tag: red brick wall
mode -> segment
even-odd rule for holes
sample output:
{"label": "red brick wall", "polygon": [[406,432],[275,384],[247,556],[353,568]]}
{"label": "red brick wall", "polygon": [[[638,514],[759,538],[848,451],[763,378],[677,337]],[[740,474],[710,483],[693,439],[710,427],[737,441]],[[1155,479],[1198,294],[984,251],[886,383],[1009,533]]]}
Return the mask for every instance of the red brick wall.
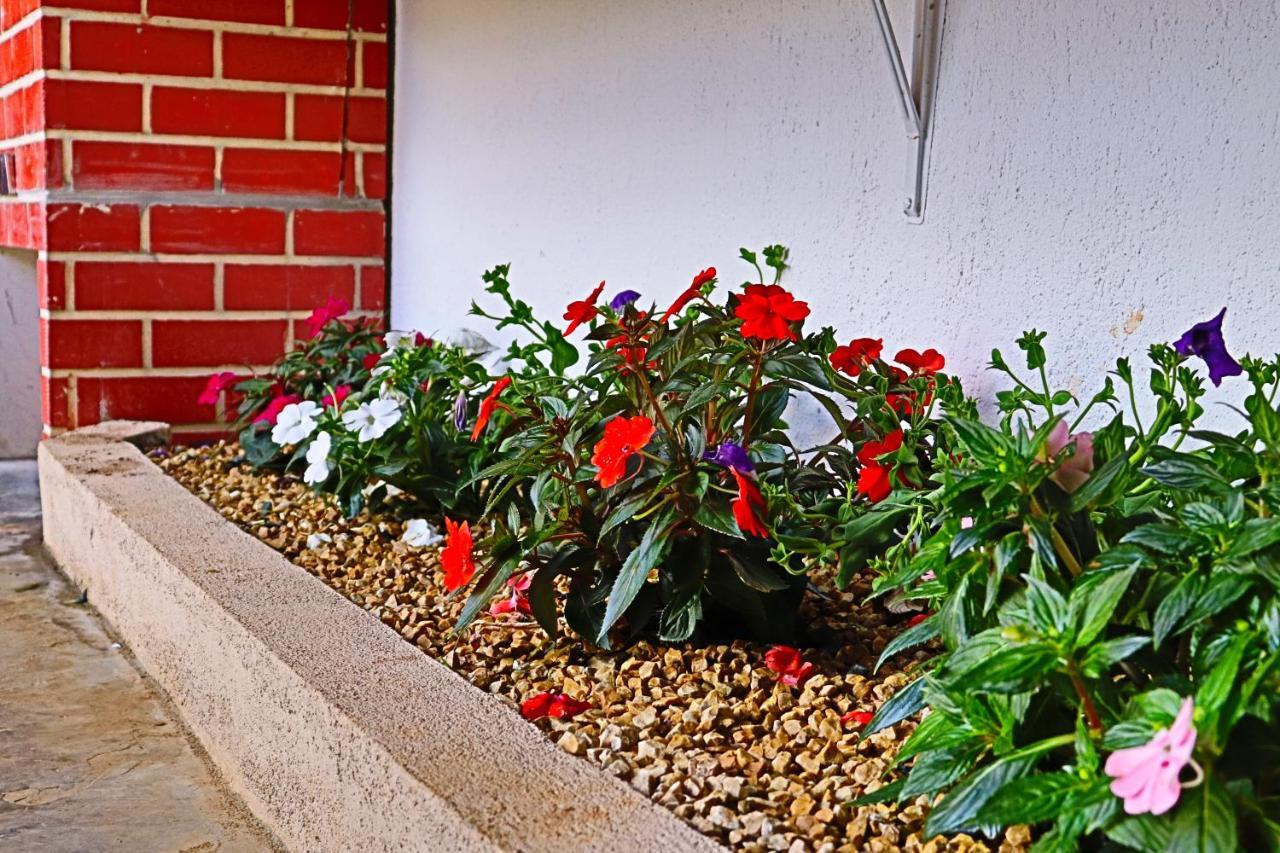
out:
{"label": "red brick wall", "polygon": [[312,307],[335,295],[346,299],[359,313],[381,317],[385,301],[387,0],[248,0],[0,0],[0,151],[13,158],[14,192],[0,198],[0,243],[38,250],[45,431],[54,432],[110,418],[160,418],[191,438],[220,430],[229,412],[195,403],[207,375],[224,369],[244,373],[264,368],[289,346]]}

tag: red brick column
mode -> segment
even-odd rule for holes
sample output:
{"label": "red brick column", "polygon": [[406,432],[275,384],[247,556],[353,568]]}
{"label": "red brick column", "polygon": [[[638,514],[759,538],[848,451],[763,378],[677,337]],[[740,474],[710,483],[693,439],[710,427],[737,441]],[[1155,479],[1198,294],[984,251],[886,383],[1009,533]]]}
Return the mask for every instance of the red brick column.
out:
{"label": "red brick column", "polygon": [[381,317],[384,306],[387,36],[386,0],[0,0],[0,107],[4,119],[0,152],[12,160],[10,194],[0,198],[0,242],[38,250],[45,432],[54,432],[111,418],[153,418],[171,421],[191,437],[219,431],[229,413],[195,401],[210,372],[263,369],[290,345],[312,307],[336,295],[363,314]]}

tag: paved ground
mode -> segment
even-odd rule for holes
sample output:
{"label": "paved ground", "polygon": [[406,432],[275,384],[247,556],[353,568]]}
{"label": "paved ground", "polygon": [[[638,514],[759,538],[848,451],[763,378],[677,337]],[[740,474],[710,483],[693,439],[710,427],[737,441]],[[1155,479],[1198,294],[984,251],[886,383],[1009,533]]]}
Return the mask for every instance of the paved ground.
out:
{"label": "paved ground", "polygon": [[78,594],[47,562],[40,547],[39,506],[34,463],[0,462],[0,850],[39,853],[119,850],[200,853],[275,850],[268,836],[220,785],[204,755],[150,682],[137,673],[125,650],[115,647],[94,610],[77,602]]}

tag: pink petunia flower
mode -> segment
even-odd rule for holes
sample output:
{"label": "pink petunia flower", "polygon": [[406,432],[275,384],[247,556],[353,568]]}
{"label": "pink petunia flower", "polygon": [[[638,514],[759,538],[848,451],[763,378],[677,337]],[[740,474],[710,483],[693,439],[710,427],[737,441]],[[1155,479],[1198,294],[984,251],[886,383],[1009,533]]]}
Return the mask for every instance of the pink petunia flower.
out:
{"label": "pink petunia flower", "polygon": [[1159,731],[1146,745],[1118,750],[1109,756],[1105,765],[1105,772],[1114,779],[1110,787],[1112,793],[1124,800],[1124,809],[1127,814],[1134,815],[1148,813],[1160,815],[1170,810],[1179,798],[1182,786],[1179,780],[1180,771],[1189,763],[1193,764],[1191,757],[1196,741],[1197,734],[1192,724],[1193,701],[1189,696],[1184,701],[1174,722],[1170,728]]}
{"label": "pink petunia flower", "polygon": [[1094,468],[1093,437],[1091,432],[1083,432],[1071,435],[1065,422],[1060,420],[1052,429],[1046,441],[1045,451],[1049,459],[1054,459],[1068,447],[1073,445],[1073,452],[1063,460],[1050,477],[1066,492],[1073,493],[1088,480]]}

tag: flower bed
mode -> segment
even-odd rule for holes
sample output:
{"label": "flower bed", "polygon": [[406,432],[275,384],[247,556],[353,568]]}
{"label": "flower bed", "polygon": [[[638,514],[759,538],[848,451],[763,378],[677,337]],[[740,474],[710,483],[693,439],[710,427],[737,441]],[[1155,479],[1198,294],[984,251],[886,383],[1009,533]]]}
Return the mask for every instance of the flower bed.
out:
{"label": "flower bed", "polygon": [[[532,696],[564,694],[586,707],[570,717],[540,716],[536,721],[560,747],[615,774],[711,836],[739,849],[988,849],[966,837],[922,842],[925,802],[855,806],[849,801],[884,784],[881,776],[914,723],[905,721],[863,740],[857,731],[872,711],[906,681],[899,666],[926,656],[924,651],[909,652],[872,675],[876,657],[910,618],[858,603],[870,590],[865,578],[857,578],[848,590],[810,598],[805,613],[830,627],[827,651],[805,651],[813,670],[800,686],[791,686],[765,664],[766,647],[748,643],[664,647],[644,642],[614,653],[588,649],[580,644],[550,643],[533,620],[517,611],[478,619],[465,635],[451,631],[464,600],[445,595],[437,549],[406,546],[402,522],[365,513],[349,521],[332,502],[312,493],[297,478],[251,471],[233,445],[182,450],[159,462],[165,470],[227,517],[372,613],[417,646],[486,691],[505,699],[515,711]],[[1023,849],[1029,836],[1016,827],[1000,849]]]}

